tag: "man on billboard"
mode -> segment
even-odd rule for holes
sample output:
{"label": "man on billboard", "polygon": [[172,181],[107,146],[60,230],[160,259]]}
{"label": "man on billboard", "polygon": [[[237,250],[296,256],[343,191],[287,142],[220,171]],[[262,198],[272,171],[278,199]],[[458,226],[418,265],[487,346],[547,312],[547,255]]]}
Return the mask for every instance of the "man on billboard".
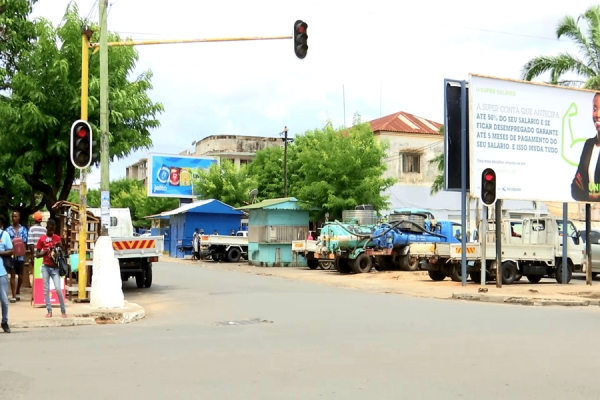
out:
{"label": "man on billboard", "polygon": [[593,100],[593,109],[592,116],[596,132],[595,136],[586,140],[583,149],[577,171],[571,186],[571,191],[573,200],[595,202],[600,201],[600,164],[599,160],[600,156],[600,92],[594,95]]}

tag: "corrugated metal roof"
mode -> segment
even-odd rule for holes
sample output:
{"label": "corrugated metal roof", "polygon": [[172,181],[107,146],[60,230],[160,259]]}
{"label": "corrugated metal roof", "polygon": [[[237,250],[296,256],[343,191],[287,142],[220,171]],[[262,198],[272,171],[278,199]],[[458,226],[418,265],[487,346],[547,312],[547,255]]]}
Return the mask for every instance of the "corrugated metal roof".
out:
{"label": "corrugated metal roof", "polygon": [[294,197],[288,197],[286,198],[268,199],[261,202],[241,207],[237,208],[237,210],[260,209],[274,206],[280,204],[288,202],[297,202],[297,199]]}
{"label": "corrugated metal roof", "polygon": [[371,128],[373,132],[383,131],[405,133],[414,133],[432,135],[439,135],[442,124],[404,112],[400,112],[393,114],[370,121]]}

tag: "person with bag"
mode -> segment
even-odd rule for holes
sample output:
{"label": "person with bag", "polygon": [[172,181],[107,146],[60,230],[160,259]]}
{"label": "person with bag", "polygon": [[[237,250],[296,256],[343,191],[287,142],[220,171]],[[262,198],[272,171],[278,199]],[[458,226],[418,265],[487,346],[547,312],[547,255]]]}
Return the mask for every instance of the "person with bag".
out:
{"label": "person with bag", "polygon": [[54,233],[56,226],[55,220],[49,219],[46,224],[46,234],[40,237],[36,246],[35,258],[39,258],[43,257],[42,272],[42,276],[44,283],[44,294],[47,312],[46,317],[48,318],[52,317],[52,306],[50,300],[50,287],[49,282],[52,278],[60,304],[61,314],[61,318],[67,318],[64,299],[61,288],[61,282],[58,263],[52,257],[55,247],[62,247],[62,241],[60,237]]}
{"label": "person with bag", "polygon": [[[12,243],[8,234],[5,230],[6,222],[4,216],[0,215],[0,295],[1,321],[0,326],[5,333],[10,333],[11,331],[8,324],[8,312],[9,308],[8,291],[9,286],[8,273],[5,267],[5,260],[11,260],[12,252]],[[10,261],[6,261],[7,265]]]}
{"label": "person with bag", "polygon": [[7,227],[6,231],[9,235],[11,239],[13,247],[13,253],[12,268],[8,271],[10,275],[10,284],[12,296],[9,302],[13,303],[20,300],[20,291],[22,284],[26,250],[26,244],[28,240],[28,229],[20,225],[20,211],[13,211],[12,216],[12,226]]}

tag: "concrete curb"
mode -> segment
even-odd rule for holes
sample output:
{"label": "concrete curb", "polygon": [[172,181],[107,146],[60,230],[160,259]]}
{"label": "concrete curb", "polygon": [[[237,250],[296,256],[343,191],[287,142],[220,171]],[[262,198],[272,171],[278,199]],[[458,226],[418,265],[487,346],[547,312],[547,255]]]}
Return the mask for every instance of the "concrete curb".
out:
{"label": "concrete curb", "polygon": [[40,320],[8,322],[11,328],[38,328],[61,327],[107,324],[121,324],[134,322],[142,319],[146,317],[145,309],[138,304],[126,302],[126,307],[120,310],[108,309],[104,310],[100,309],[91,309],[89,306],[87,310],[72,313],[74,317],[67,318],[63,319],[59,317],[49,318]]}
{"label": "concrete curb", "polygon": [[600,300],[574,300],[554,299],[534,298],[510,296],[500,296],[476,294],[452,293],[452,299],[496,303],[517,304],[531,306],[558,306],[575,307],[600,306]]}

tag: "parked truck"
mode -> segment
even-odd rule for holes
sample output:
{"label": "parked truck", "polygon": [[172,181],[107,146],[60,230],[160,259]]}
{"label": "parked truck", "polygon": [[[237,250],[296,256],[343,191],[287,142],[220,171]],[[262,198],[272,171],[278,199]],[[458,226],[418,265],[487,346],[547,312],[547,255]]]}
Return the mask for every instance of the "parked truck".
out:
{"label": "parked truck", "polygon": [[213,235],[200,235],[200,246],[203,253],[210,256],[213,261],[220,261],[239,262],[242,258],[246,260],[248,259],[248,231],[238,231],[235,236]]}
{"label": "parked truck", "polygon": [[[502,252],[502,281],[505,285],[514,283],[520,275],[526,277],[531,283],[537,283],[545,276],[554,278],[562,284],[562,257],[563,253],[562,240],[563,229],[561,220],[551,217],[540,217],[520,220],[503,220],[501,224]],[[411,244],[411,253],[420,260],[421,268],[428,271],[431,279],[437,281],[444,279],[460,268],[462,257],[462,243],[440,243],[429,242]],[[466,258],[469,264],[467,270],[474,282],[481,282],[481,260],[486,259],[486,273],[490,280],[497,278],[495,235],[496,228],[494,222],[488,222],[486,237],[480,240],[486,240],[485,255],[480,243],[468,243],[466,247]],[[583,241],[570,220],[566,230],[568,236],[567,257],[568,262],[567,283],[571,280],[572,273],[583,271],[584,248]]]}
{"label": "parked truck", "polygon": [[[134,277],[138,288],[150,288],[152,284],[152,262],[158,262],[159,258],[163,253],[164,245],[164,236],[135,236],[130,212],[129,208],[110,208],[110,225],[108,231],[111,238],[115,255],[119,261],[121,277],[122,281],[127,281],[130,277]],[[98,208],[91,208],[87,210],[100,218],[102,211]]]}

